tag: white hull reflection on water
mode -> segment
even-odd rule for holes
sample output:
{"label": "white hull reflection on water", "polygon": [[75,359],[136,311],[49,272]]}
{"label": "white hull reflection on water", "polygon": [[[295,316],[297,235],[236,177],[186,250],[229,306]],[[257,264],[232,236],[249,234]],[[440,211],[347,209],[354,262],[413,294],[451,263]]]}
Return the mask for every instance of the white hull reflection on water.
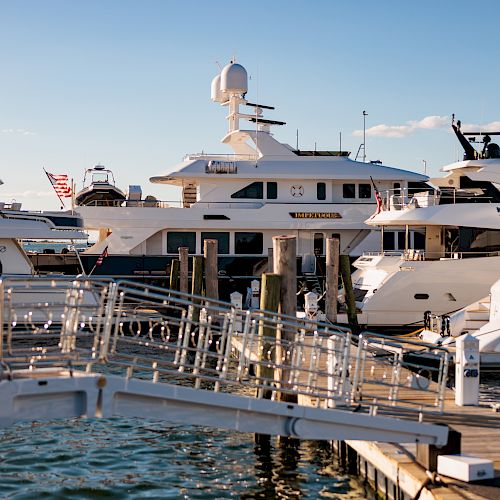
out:
{"label": "white hull reflection on water", "polygon": [[266,498],[364,498],[371,493],[365,490],[361,482],[341,470],[327,443],[303,442],[293,447],[281,447],[273,438],[271,447],[268,451],[255,445],[253,435],[233,433],[203,428],[176,426],[154,421],[127,418],[99,419],[77,419],[45,423],[20,424],[0,432],[0,497],[19,500],[38,497],[60,499],[107,498]]}

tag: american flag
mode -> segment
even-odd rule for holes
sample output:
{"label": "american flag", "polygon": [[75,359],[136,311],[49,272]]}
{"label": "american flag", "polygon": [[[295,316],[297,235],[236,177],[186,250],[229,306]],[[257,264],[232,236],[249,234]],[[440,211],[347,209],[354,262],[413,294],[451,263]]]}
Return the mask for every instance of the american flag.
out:
{"label": "american flag", "polygon": [[374,217],[380,213],[382,209],[383,201],[381,196],[374,182],[372,177],[370,175],[370,179],[373,186],[375,196],[376,204],[376,209],[375,211],[370,218],[370,219]]}
{"label": "american flag", "polygon": [[103,264],[104,258],[108,256],[108,247],[107,245],[101,254],[98,258],[95,264],[95,266],[100,266]]}
{"label": "american flag", "polygon": [[64,174],[54,174],[47,172],[46,173],[57,195],[62,198],[70,198],[72,195],[72,190],[69,184],[69,180],[68,175]]}

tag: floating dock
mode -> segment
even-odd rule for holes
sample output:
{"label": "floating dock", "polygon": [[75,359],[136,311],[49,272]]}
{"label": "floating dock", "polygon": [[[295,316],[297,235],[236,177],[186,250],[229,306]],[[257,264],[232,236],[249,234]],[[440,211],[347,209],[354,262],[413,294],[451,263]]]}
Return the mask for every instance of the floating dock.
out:
{"label": "floating dock", "polygon": [[[492,460],[494,464],[495,474],[494,479],[471,483],[467,483],[428,472],[417,460],[417,444],[397,444],[350,440],[333,442],[333,448],[350,472],[361,475],[383,498],[394,499],[418,498],[425,499],[477,499],[482,498],[490,500],[500,498],[500,413],[496,407],[483,403],[478,406],[456,406],[454,390],[447,388],[444,393],[443,414],[424,418],[424,421],[446,424],[461,434],[461,454]],[[415,403],[424,405],[428,403],[428,399],[423,392],[416,392],[406,388],[399,396],[404,399],[411,398]],[[385,377],[380,366],[372,363],[374,377]],[[376,396],[378,389],[376,385],[370,391]],[[410,379],[413,375],[404,368],[406,376]]]}

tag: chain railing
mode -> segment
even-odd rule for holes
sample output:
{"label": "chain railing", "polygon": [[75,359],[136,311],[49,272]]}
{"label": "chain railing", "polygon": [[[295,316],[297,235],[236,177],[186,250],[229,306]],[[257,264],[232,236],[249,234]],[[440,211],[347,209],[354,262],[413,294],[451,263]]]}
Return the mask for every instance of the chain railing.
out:
{"label": "chain railing", "polygon": [[[330,324],[301,319],[261,310],[242,311],[224,302],[127,281],[113,282],[91,279],[71,280],[32,279],[4,280],[0,282],[0,358],[4,374],[33,373],[40,369],[65,369],[114,374],[160,383],[177,384],[207,391],[232,393],[252,398],[291,401],[323,408],[354,408],[374,414],[381,409],[403,409],[415,415],[442,411],[448,366],[447,350],[417,342],[372,334],[352,335],[349,330]],[[425,364],[418,361],[425,352]]]}

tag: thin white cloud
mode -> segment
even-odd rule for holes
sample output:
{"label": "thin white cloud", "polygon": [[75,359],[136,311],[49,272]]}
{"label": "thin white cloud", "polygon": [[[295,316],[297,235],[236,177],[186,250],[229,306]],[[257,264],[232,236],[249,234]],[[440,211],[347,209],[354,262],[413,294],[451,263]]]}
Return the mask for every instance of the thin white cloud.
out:
{"label": "thin white cloud", "polygon": [[500,121],[496,121],[481,125],[477,124],[466,124],[462,123],[461,129],[463,132],[474,131],[483,132],[483,131],[487,132],[491,132],[500,130]]}
{"label": "thin white cloud", "polygon": [[[443,128],[449,126],[451,122],[450,116],[427,116],[420,120],[414,120],[406,122],[404,125],[392,125],[380,124],[366,129],[366,136],[378,137],[399,138],[405,137],[421,129],[434,129]],[[363,130],[355,130],[352,135],[359,136],[363,136]]]}
{"label": "thin white cloud", "polygon": [[35,135],[35,133],[31,131],[24,129],[18,129],[6,128],[4,129],[0,129],[0,134],[5,135]]}

